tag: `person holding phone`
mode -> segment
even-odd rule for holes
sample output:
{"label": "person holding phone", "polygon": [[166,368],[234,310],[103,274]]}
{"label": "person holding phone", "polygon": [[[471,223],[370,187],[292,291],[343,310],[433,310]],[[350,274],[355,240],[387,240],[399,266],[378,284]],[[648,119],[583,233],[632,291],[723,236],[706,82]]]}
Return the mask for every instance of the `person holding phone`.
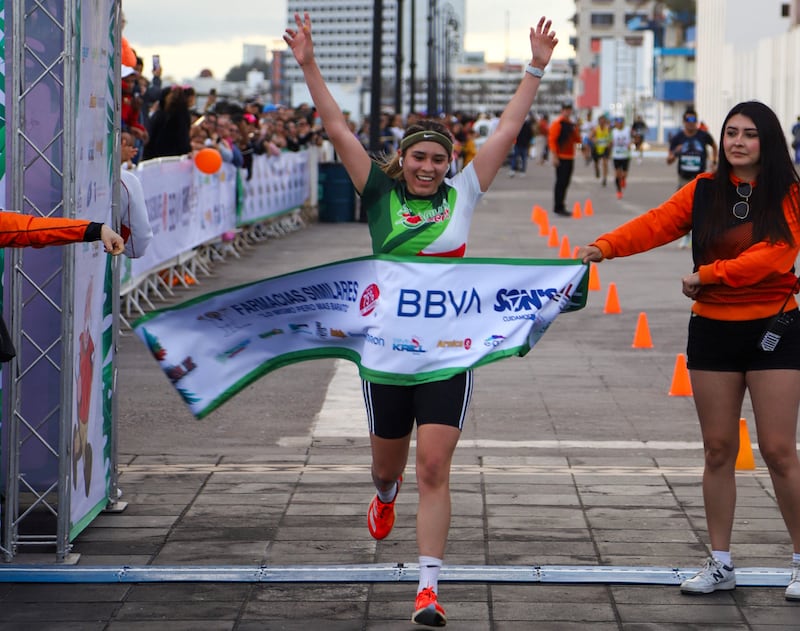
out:
{"label": "person holding phone", "polygon": [[[702,487],[711,552],[701,571],[681,584],[682,593],[701,594],[734,589],[737,582],[730,548],[736,501],[735,467],[739,448],[739,422],[745,392],[749,392],[755,418],[759,449],[769,471],[775,495],[793,546],[791,579],[784,593],[787,600],[800,600],[800,463],[795,446],[800,398],[800,322],[795,294],[799,287],[794,265],[800,250],[800,177],[794,168],[778,118],[769,106],[752,100],[735,105],[726,116],[721,129],[722,149],[717,173],[701,173],[662,204],[578,249],[577,257],[587,263],[639,253],[668,243],[692,231],[693,270],[681,279],[683,294],[693,302],[688,327],[687,357],[694,400],[704,444],[705,462]],[[779,313],[792,320],[776,345],[765,346],[761,341],[772,328],[773,318]]]}

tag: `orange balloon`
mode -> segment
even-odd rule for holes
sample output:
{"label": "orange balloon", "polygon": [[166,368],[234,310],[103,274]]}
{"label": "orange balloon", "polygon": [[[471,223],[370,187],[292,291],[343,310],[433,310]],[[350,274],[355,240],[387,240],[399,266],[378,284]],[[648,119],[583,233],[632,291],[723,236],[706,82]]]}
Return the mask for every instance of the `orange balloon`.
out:
{"label": "orange balloon", "polygon": [[222,164],[222,158],[220,152],[214,149],[206,147],[200,150],[195,156],[195,166],[202,172],[208,174],[214,174],[219,170]]}

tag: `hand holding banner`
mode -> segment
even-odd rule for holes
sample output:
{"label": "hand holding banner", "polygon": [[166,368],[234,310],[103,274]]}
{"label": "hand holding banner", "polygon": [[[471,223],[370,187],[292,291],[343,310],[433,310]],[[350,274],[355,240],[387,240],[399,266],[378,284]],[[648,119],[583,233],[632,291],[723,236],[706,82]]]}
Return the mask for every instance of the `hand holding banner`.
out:
{"label": "hand holding banner", "polygon": [[293,362],[330,357],[345,358],[358,364],[360,376],[372,382],[405,385],[436,381],[509,356],[525,356],[561,311],[577,310],[585,306],[587,290],[586,266],[575,260],[487,259],[451,259],[374,255],[311,268],[202,296],[177,306],[154,312],[134,323],[135,333],[144,341],[195,416],[202,418],[249,384],[270,371]]}

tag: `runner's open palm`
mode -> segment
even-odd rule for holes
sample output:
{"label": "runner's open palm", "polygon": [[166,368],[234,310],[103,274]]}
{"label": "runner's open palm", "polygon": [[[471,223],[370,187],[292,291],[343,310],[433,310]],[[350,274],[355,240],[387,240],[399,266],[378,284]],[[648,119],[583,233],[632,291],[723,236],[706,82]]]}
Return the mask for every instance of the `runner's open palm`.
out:
{"label": "runner's open palm", "polygon": [[543,68],[548,64],[552,55],[554,49],[558,42],[555,31],[551,30],[552,21],[542,17],[535,28],[530,28],[530,41],[532,56],[532,65]]}
{"label": "runner's open palm", "polygon": [[311,21],[308,13],[305,12],[302,20],[297,12],[294,16],[297,29],[287,28],[283,38],[291,49],[294,56],[299,65],[303,65],[310,62],[314,58],[313,44],[311,36]]}

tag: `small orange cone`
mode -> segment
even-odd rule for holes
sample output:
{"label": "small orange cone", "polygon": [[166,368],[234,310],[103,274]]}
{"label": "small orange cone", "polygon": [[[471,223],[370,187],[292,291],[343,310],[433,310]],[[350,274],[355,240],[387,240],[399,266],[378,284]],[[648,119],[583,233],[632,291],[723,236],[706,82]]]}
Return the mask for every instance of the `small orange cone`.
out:
{"label": "small orange cone", "polygon": [[548,236],[550,231],[548,218],[547,217],[543,210],[541,217],[538,223],[539,227],[539,235],[544,237]]}
{"label": "small orange cone", "polygon": [[532,210],[531,219],[532,223],[540,224],[542,223],[542,219],[546,218],[544,211],[539,205],[533,205]]}
{"label": "small orange cone", "polygon": [[693,394],[686,362],[685,354],[679,353],[676,358],[673,376],[671,386],[669,392],[669,396],[692,396]]}
{"label": "small orange cone", "polygon": [[756,467],[751,443],[747,427],[746,419],[740,417],[739,434],[739,449],[735,466],[736,470],[754,470]]}
{"label": "small orange cone", "polygon": [[582,218],[582,214],[580,202],[576,201],[573,207],[573,211],[572,216],[574,219],[578,219]]}
{"label": "small orange cone", "polygon": [[556,226],[552,226],[550,232],[548,243],[548,247],[559,247],[558,232]]}
{"label": "small orange cone", "polygon": [[572,253],[572,257],[573,259],[577,259],[578,257],[578,253],[580,249],[580,246],[575,246]]}
{"label": "small orange cone", "polygon": [[610,282],[608,286],[607,298],[604,309],[604,314],[620,314],[621,310],[615,283]]}
{"label": "small orange cone", "polygon": [[586,217],[594,215],[593,214],[593,205],[591,199],[587,199],[585,203],[584,209],[584,213]]}
{"label": "small orange cone", "polygon": [[562,238],[561,244],[559,252],[559,258],[570,258],[570,244],[567,236],[565,234]]}
{"label": "small orange cone", "polygon": [[653,348],[653,345],[647,321],[647,317],[645,313],[641,312],[638,317],[637,326],[635,332],[632,348]]}
{"label": "small orange cone", "polygon": [[599,291],[601,287],[596,263],[590,263],[589,278],[588,289],[592,291]]}

